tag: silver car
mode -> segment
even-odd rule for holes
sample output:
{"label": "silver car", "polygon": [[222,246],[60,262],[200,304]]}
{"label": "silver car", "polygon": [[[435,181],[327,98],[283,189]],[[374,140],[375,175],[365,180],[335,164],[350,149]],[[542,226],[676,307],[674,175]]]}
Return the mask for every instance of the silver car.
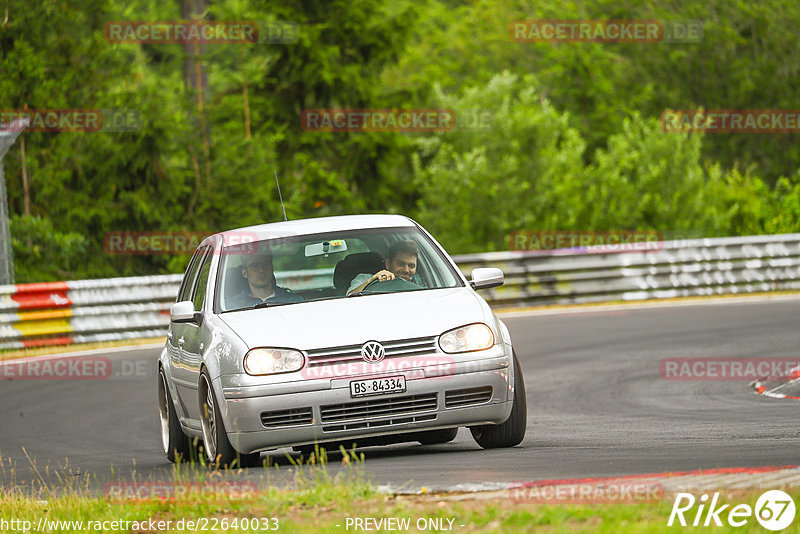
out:
{"label": "silver car", "polygon": [[159,360],[158,398],[163,450],[170,461],[189,458],[198,451],[192,444],[200,442],[209,462],[220,467],[255,465],[262,451],[291,446],[302,451],[316,444],[358,446],[409,441],[431,444],[451,442],[459,426],[468,426],[476,442],[483,448],[510,447],[522,442],[526,428],[526,400],[521,370],[507,329],[476,290],[503,284],[503,273],[498,269],[476,268],[468,281],[434,238],[412,219],[397,215],[357,215],[278,222],[219,233],[204,239],[191,259],[170,316],[168,338]]}

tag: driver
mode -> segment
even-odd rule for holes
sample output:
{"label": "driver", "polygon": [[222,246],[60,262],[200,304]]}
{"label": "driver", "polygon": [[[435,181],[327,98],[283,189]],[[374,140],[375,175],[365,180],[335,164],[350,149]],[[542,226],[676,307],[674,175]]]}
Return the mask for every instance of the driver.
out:
{"label": "driver", "polygon": [[368,273],[363,273],[358,275],[353,279],[347,292],[347,295],[361,291],[368,285],[375,281],[386,281],[395,279],[396,277],[411,282],[416,271],[417,263],[417,258],[419,253],[417,244],[413,241],[409,240],[403,240],[397,242],[390,247],[385,263],[386,269],[371,275]]}
{"label": "driver", "polygon": [[287,289],[277,286],[274,275],[272,255],[263,253],[243,257],[241,275],[248,281],[248,289],[230,299],[229,305],[230,309],[249,308],[263,302],[288,303],[303,302],[303,298]]}

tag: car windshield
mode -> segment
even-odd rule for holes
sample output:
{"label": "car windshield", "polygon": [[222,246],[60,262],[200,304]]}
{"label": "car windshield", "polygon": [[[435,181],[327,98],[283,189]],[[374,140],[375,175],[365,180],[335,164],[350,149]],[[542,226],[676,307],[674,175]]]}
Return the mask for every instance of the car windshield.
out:
{"label": "car windshield", "polygon": [[319,300],[359,297],[391,292],[419,291],[461,286],[463,283],[451,265],[427,236],[415,227],[365,229],[277,238],[225,247],[217,280],[216,301],[220,312],[284,305]]}

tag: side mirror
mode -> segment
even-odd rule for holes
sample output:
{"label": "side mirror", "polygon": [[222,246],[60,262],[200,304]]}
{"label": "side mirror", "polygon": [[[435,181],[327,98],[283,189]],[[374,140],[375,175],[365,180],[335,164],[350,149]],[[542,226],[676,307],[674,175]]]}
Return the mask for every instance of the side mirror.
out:
{"label": "side mirror", "polygon": [[193,301],[181,301],[172,305],[170,309],[170,321],[173,322],[178,323],[195,322],[195,313]]}
{"label": "side mirror", "polygon": [[500,286],[504,284],[504,275],[501,269],[497,268],[477,268],[472,270],[472,280],[469,282],[472,288],[477,290]]}

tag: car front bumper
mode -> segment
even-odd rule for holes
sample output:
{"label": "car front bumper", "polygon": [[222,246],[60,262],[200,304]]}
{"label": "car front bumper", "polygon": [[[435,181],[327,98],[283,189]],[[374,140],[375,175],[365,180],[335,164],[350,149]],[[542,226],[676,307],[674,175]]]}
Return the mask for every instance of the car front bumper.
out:
{"label": "car front bumper", "polygon": [[351,381],[392,375],[352,376],[320,380],[307,380],[288,385],[280,385],[240,387],[227,385],[225,376],[215,380],[214,386],[225,400],[222,414],[230,442],[241,454],[275,448],[398,434],[452,427],[502,423],[510,416],[513,400],[512,352],[510,345],[500,344],[472,359],[462,356],[443,374],[441,369],[419,368],[393,373],[406,376],[406,392],[352,398],[349,385]]}

